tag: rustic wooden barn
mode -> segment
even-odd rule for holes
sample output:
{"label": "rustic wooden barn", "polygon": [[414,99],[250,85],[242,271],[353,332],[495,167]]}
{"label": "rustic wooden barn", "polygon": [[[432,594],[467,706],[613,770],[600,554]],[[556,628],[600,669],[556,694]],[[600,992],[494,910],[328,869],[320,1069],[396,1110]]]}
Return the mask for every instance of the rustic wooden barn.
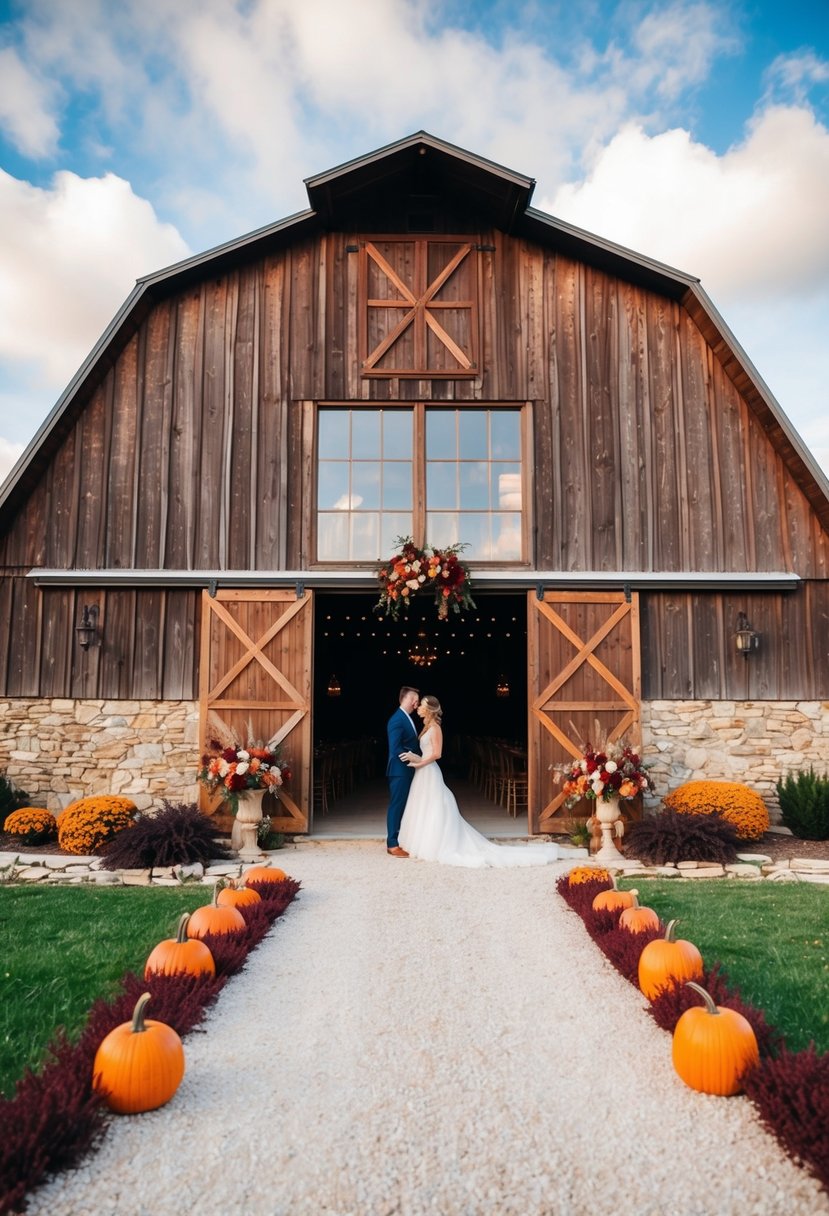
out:
{"label": "rustic wooden barn", "polygon": [[[531,207],[533,180],[421,132],[307,181],[308,210],[141,280],[35,437],[0,495],[0,767],[56,807],[81,793],[118,788],[140,799],[194,794],[194,773],[211,714],[281,739],[294,771],[277,823],[290,832],[313,829],[313,753],[323,731],[347,735],[380,729],[401,681],[413,682],[405,639],[429,621],[423,610],[406,626],[372,619],[376,564],[398,534],[439,545],[468,541],[477,616],[434,626],[442,657],[422,679],[454,706],[456,730],[473,738],[494,724],[528,746],[530,830],[553,830],[565,815],[548,770],[595,728],[641,743],[662,789],[689,775],[739,776],[769,793],[781,771],[826,759],[829,743],[829,484],[695,278],[561,222]],[[507,663],[512,689],[507,722],[485,698]],[[352,670],[333,720],[324,684],[334,670]],[[760,641],[744,658],[734,637],[746,620]]]}

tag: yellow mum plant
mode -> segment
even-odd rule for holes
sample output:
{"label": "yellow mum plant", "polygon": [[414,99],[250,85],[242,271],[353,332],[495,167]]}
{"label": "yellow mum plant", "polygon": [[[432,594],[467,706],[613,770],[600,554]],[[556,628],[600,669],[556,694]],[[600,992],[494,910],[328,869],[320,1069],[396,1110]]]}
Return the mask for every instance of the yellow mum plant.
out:
{"label": "yellow mum plant", "polygon": [[122,830],[132,826],[137,807],[130,799],[112,795],[101,795],[80,799],[66,807],[58,819],[58,841],[61,848],[76,854],[90,854]]}
{"label": "yellow mum plant", "polygon": [[603,868],[594,866],[578,866],[569,872],[568,881],[568,885],[577,885],[588,882],[599,881],[610,881],[611,877],[609,871]]}
{"label": "yellow mum plant", "polygon": [[10,834],[20,837],[23,844],[28,845],[36,845],[44,843],[56,835],[57,827],[55,817],[46,808],[22,807],[8,815],[3,829]]}
{"label": "yellow mum plant", "polygon": [[768,810],[761,796],[743,784],[721,781],[699,780],[685,783],[665,797],[664,806],[679,813],[704,814],[718,813],[735,827],[739,838],[745,840],[759,840],[769,828]]}

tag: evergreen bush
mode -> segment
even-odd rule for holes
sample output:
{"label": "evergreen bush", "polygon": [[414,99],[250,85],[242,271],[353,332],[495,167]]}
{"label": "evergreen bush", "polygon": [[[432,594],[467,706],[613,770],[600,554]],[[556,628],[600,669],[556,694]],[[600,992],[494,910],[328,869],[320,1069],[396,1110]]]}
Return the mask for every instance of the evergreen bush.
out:
{"label": "evergreen bush", "polygon": [[5,771],[0,771],[0,831],[5,830],[5,820],[10,813],[29,804],[30,795],[16,785],[14,781],[6,776]]}
{"label": "evergreen bush", "polygon": [[829,775],[818,776],[812,767],[808,770],[799,770],[793,774],[788,774],[776,787],[781,809],[782,823],[797,837],[808,840],[829,840]]}

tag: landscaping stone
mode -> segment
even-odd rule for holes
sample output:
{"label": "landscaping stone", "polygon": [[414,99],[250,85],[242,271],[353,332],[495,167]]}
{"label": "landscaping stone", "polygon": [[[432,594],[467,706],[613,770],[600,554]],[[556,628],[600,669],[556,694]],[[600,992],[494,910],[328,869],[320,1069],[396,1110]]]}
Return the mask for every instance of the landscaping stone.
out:
{"label": "landscaping stone", "polygon": [[695,879],[702,878],[714,878],[723,877],[725,873],[724,867],[720,864],[715,866],[699,866],[692,870],[683,870],[680,875],[685,878],[691,878]]}
{"label": "landscaping stone", "polygon": [[820,872],[829,874],[829,861],[805,858],[792,858],[790,864],[792,869]]}
{"label": "landscaping stone", "polygon": [[743,877],[751,879],[761,879],[762,875],[759,867],[748,863],[736,863],[734,864],[727,864],[724,868],[727,874],[736,877]]}
{"label": "landscaping stone", "polygon": [[737,858],[739,862],[750,862],[757,865],[767,864],[771,864],[772,860],[769,855],[758,853],[738,853]]}

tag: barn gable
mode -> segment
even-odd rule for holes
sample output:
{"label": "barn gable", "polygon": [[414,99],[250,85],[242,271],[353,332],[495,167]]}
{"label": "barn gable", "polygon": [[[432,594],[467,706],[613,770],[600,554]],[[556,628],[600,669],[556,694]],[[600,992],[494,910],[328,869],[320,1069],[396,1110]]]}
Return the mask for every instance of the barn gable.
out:
{"label": "barn gable", "polygon": [[[27,449],[0,495],[0,611],[12,623],[0,659],[0,691],[29,719],[49,699],[64,701],[87,720],[90,704],[189,705],[195,714],[231,689],[230,701],[266,706],[297,730],[299,820],[310,813],[314,654],[313,593],[369,594],[395,531],[439,542],[472,541],[470,559],[480,593],[520,596],[528,626],[526,729],[537,730],[534,827],[550,812],[539,791],[561,740],[550,725],[551,705],[600,706],[638,730],[641,706],[739,702],[751,696],[769,704],[829,699],[829,484],[696,279],[534,210],[533,180],[420,132],[306,181],[309,209],[141,280]],[[765,643],[747,666],[732,641],[738,613],[748,614]],[[100,645],[79,648],[77,626],[90,602],[97,609]],[[568,690],[558,679],[574,646],[585,659]],[[678,711],[662,708],[652,736]],[[263,670],[282,690],[260,688]]]}

